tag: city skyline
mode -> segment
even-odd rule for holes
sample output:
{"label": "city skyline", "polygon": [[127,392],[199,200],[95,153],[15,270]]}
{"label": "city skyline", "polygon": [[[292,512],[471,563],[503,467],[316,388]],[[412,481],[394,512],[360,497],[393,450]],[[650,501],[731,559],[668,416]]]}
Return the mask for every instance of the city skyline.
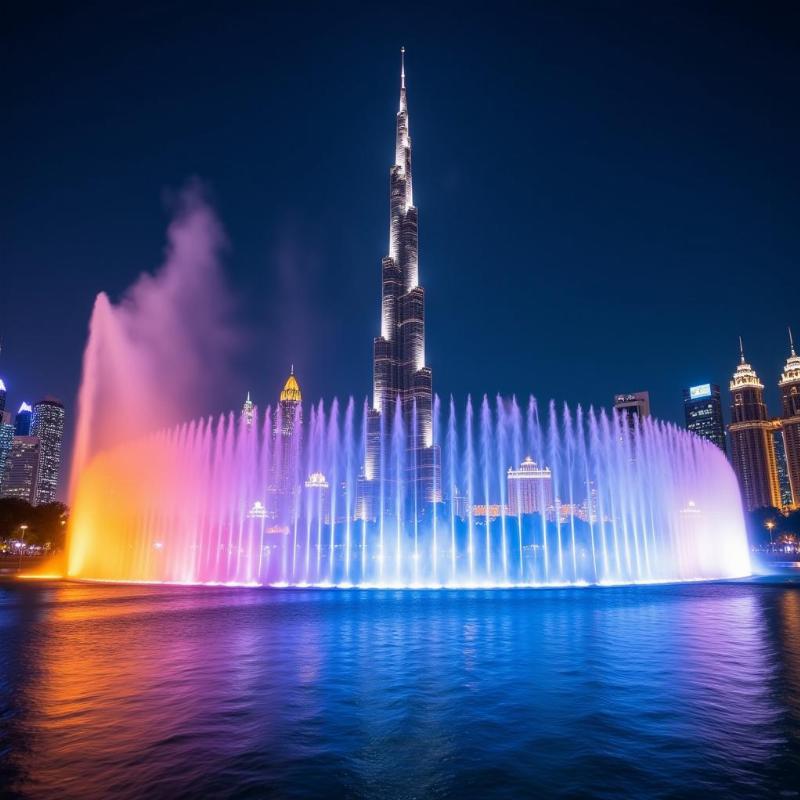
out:
{"label": "city skyline", "polygon": [[[790,278],[796,235],[787,221],[763,209],[785,207],[795,165],[790,153],[798,112],[780,99],[789,53],[774,20],[752,14],[719,19],[683,10],[656,22],[632,11],[626,18],[625,45],[655,34],[697,56],[691,71],[658,48],[635,83],[626,77],[625,52],[588,33],[598,20],[530,12],[537,34],[525,49],[509,29],[476,37],[477,21],[467,15],[463,30],[451,31],[452,54],[445,60],[437,40],[445,21],[435,15],[423,26],[412,7],[407,24],[352,48],[323,39],[323,20],[313,22],[299,50],[305,66],[282,86],[265,79],[284,56],[280,44],[257,53],[242,45],[251,68],[230,96],[204,71],[202,102],[179,81],[163,88],[186,117],[178,151],[170,125],[153,125],[141,98],[130,101],[140,131],[133,137],[112,110],[108,137],[118,142],[110,173],[125,196],[98,192],[97,140],[76,119],[61,120],[62,106],[80,91],[89,120],[109,110],[108,86],[90,76],[79,87],[61,82],[49,111],[13,98],[10,186],[21,180],[16,162],[30,179],[4,210],[8,281],[2,300],[4,349],[0,366],[16,404],[19,385],[63,397],[71,416],[91,299],[99,287],[117,296],[139,271],[157,263],[163,225],[158,196],[195,173],[210,183],[232,245],[227,264],[252,344],[238,357],[234,381],[212,386],[214,408],[238,407],[245,390],[270,398],[289,361],[297,362],[309,397],[369,393],[369,341],[376,327],[375,253],[382,253],[386,216],[376,196],[391,148],[384,135],[400,43],[413,55],[419,203],[425,208],[425,278],[430,316],[427,361],[437,366],[437,386],[443,396],[503,392],[606,406],[617,390],[644,388],[651,393],[654,416],[681,423],[683,386],[726,382],[730,344],[743,334],[750,357],[766,375],[782,367],[782,330],[793,322],[788,292],[767,293],[744,306],[738,302],[754,263],[767,286],[781,286]],[[60,329],[29,319],[30,271],[35,268],[64,302],[44,310]],[[198,44],[212,20],[191,23],[178,61],[197,67]],[[28,131],[57,126],[72,156],[66,161]],[[40,67],[27,63],[24,48],[9,51],[22,93]],[[224,130],[212,122],[214,146],[195,124],[210,107],[229,110]],[[722,107],[706,115],[688,78],[714,87]],[[67,52],[77,71],[91,66],[91,47]],[[19,43],[32,34],[32,20],[20,10],[15,29]],[[79,37],[85,21],[77,10],[63,20],[65,30]],[[572,369],[589,343],[596,352],[615,354]],[[129,68],[112,56],[111,79],[126,83]],[[737,108],[759,108],[773,124],[762,127]],[[577,37],[577,62],[564,60],[566,36]],[[770,34],[769,52],[746,32],[754,29]],[[341,351],[354,354],[335,371],[324,369]],[[684,286],[715,286],[713,304],[704,291],[682,292]],[[131,20],[126,45],[135,44],[142,30]],[[148,68],[136,73],[146,87],[157,79]],[[777,388],[766,383],[767,402],[777,408]],[[617,276],[635,269],[636,285],[622,284]],[[658,110],[665,95],[673,102],[670,119]],[[96,206],[95,195],[109,199],[114,215]],[[719,146],[720,126],[739,133]],[[43,213],[50,235],[37,237]],[[106,21],[101,13],[88,27],[99,30]],[[587,85],[588,62],[600,72]],[[694,120],[690,139],[680,120]],[[37,194],[46,174],[48,194]],[[290,28],[300,19],[285,11]],[[333,174],[349,176],[339,188]],[[134,174],[120,166],[141,163]],[[79,221],[68,208],[84,210]]]}
{"label": "city skyline", "polygon": [[794,795],[800,766],[800,349],[798,188],[800,184],[800,4],[586,3],[235,3],[15,4],[0,27],[0,64],[5,80],[0,203],[0,703],[0,795],[67,800],[231,797],[385,798],[778,797]]}

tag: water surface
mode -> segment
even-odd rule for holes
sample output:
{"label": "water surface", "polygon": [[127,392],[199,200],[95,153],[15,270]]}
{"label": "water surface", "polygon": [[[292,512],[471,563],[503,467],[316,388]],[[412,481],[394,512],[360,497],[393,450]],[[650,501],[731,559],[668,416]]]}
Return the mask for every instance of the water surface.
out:
{"label": "water surface", "polygon": [[0,585],[0,787],[11,796],[39,798],[242,797],[309,798],[514,798],[523,796],[752,797],[800,796],[800,589],[790,585],[724,584],[560,590],[429,591],[285,590],[55,584]]}

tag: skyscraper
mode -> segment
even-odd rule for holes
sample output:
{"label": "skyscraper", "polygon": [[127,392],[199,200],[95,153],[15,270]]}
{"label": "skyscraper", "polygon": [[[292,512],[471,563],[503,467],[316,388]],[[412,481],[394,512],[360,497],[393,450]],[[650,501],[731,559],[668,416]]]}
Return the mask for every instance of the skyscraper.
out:
{"label": "skyscraper", "polygon": [[15,430],[15,436],[29,436],[31,430],[32,408],[27,402],[22,402],[16,415],[14,424]]}
{"label": "skyscraper", "polygon": [[787,360],[778,385],[781,398],[781,422],[788,476],[792,494],[792,505],[796,507],[800,506],[800,357],[796,353],[790,328],[789,333],[790,354]]}
{"label": "skyscraper", "polygon": [[714,443],[724,452],[726,452],[725,431],[722,410],[720,387],[714,384],[703,384],[686,388],[683,391],[686,428],[693,433]]}
{"label": "skyscraper", "polygon": [[15,498],[34,503],[39,471],[40,455],[40,440],[34,436],[15,436],[5,464],[5,468],[0,495],[5,498]]}
{"label": "skyscraper", "polygon": [[618,394],[614,396],[614,409],[626,416],[629,425],[632,429],[638,420],[650,416],[650,408],[649,393],[645,391],[626,394]]}
{"label": "skyscraper", "polygon": [[254,420],[254,405],[248,391],[241,413],[241,418],[247,426],[252,424]]}
{"label": "skyscraper", "polygon": [[783,433],[780,427],[776,427],[772,434],[774,448],[776,461],[776,470],[781,508],[785,509],[792,508],[793,504],[793,495],[789,475],[785,445]]}
{"label": "skyscraper", "polygon": [[507,491],[509,514],[514,515],[540,513],[545,513],[553,503],[553,495],[552,474],[550,468],[537,465],[530,457],[526,457],[518,469],[509,468],[507,472]]}
{"label": "skyscraper", "polygon": [[[439,501],[441,497],[438,450],[433,446],[432,393],[432,372],[425,362],[424,290],[419,283],[418,240],[418,211],[413,198],[411,143],[404,64],[404,49],[401,49],[401,74],[399,107],[396,117],[395,160],[390,169],[390,189],[389,252],[382,260],[381,333],[374,341],[373,358],[373,401],[368,423],[367,452],[365,471],[366,481],[406,479],[420,505]],[[396,407],[399,400],[401,420],[408,445],[406,476],[381,474],[388,471],[381,456],[396,419]]]}
{"label": "skyscraper", "polygon": [[0,493],[2,492],[2,488],[5,471],[5,466],[7,458],[10,452],[14,434],[14,429],[9,412],[2,410],[0,413]]}
{"label": "skyscraper", "polygon": [[730,435],[732,465],[739,481],[745,508],[749,510],[770,506],[777,507],[781,505],[772,433],[778,424],[769,419],[763,396],[764,387],[753,368],[746,362],[740,339],[740,361],[730,383],[730,390],[732,395]]}
{"label": "skyscraper", "polygon": [[302,430],[302,395],[292,366],[290,373],[279,396],[273,428],[274,452],[274,474],[272,492],[276,497],[274,505],[280,522],[288,524],[293,520],[296,512],[300,481],[299,464]]}
{"label": "skyscraper", "polygon": [[34,405],[32,415],[31,434],[40,440],[40,461],[33,503],[37,505],[54,502],[59,478],[65,413],[61,402],[53,398],[45,398]]}
{"label": "skyscraper", "polygon": [[9,413],[5,411],[6,401],[7,396],[6,387],[2,379],[0,379],[0,492],[2,488],[6,458],[9,454],[14,433],[14,428],[11,422],[11,418]]}

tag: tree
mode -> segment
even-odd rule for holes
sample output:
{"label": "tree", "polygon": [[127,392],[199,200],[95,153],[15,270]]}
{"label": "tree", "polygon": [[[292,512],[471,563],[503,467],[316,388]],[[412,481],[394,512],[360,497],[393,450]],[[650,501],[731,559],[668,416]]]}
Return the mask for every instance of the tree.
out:
{"label": "tree", "polygon": [[44,546],[48,542],[53,549],[59,550],[64,547],[68,509],[63,503],[57,502],[34,506],[25,501],[14,498],[0,499],[0,539],[18,538],[21,533],[20,526],[25,525],[25,542]]}

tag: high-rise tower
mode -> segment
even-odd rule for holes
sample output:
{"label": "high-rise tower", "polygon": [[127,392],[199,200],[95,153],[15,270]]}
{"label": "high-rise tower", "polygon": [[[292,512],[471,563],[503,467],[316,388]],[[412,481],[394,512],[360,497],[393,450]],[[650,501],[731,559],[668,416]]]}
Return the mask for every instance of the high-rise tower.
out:
{"label": "high-rise tower", "polygon": [[251,399],[249,391],[248,392],[240,414],[240,419],[248,426],[253,424],[255,411],[254,404]]}
{"label": "high-rise tower", "polygon": [[[432,396],[432,372],[425,362],[424,290],[419,284],[418,233],[418,211],[413,198],[411,143],[404,64],[404,48],[401,48],[401,68],[399,108],[396,117],[395,160],[390,169],[389,253],[382,259],[381,331],[374,341],[373,362],[373,400],[369,421],[365,474],[366,482],[404,479],[416,498],[418,506],[440,500],[439,458],[433,443]],[[385,451],[395,423],[398,402],[407,447],[406,476],[388,475]]]}
{"label": "high-rise tower", "polygon": [[302,395],[292,366],[290,373],[279,396],[279,400],[275,414],[273,431],[274,453],[274,478],[271,492],[276,495],[274,505],[279,521],[286,525],[290,524],[296,516],[300,482],[299,466],[302,430]]}
{"label": "high-rise tower", "polygon": [[789,482],[792,496],[792,504],[795,508],[800,506],[800,356],[796,355],[791,329],[789,333],[790,353],[778,384],[781,397],[781,423]]}
{"label": "high-rise tower", "polygon": [[2,490],[2,486],[5,469],[5,465],[6,459],[10,451],[15,428],[11,422],[11,414],[5,410],[6,400],[6,386],[0,377],[0,491]]}
{"label": "high-rise tower", "polygon": [[63,405],[60,401],[49,397],[36,403],[33,408],[31,430],[32,436],[38,437],[40,444],[40,462],[36,487],[33,501],[35,505],[54,502],[59,478],[65,414]]}
{"label": "high-rise tower", "polygon": [[32,408],[30,404],[26,402],[22,402],[16,415],[14,424],[15,428],[14,436],[30,436],[32,414]]}
{"label": "high-rise tower", "polygon": [[693,433],[712,442],[724,452],[726,452],[725,431],[722,413],[722,405],[720,389],[718,385],[709,383],[685,388],[683,392],[686,428]]}
{"label": "high-rise tower", "polygon": [[740,339],[740,361],[730,383],[730,389],[732,396],[730,434],[732,464],[740,484],[744,505],[747,510],[770,506],[777,507],[781,506],[773,438],[772,434],[778,423],[769,419],[763,396],[764,387],[753,368],[746,361]]}

